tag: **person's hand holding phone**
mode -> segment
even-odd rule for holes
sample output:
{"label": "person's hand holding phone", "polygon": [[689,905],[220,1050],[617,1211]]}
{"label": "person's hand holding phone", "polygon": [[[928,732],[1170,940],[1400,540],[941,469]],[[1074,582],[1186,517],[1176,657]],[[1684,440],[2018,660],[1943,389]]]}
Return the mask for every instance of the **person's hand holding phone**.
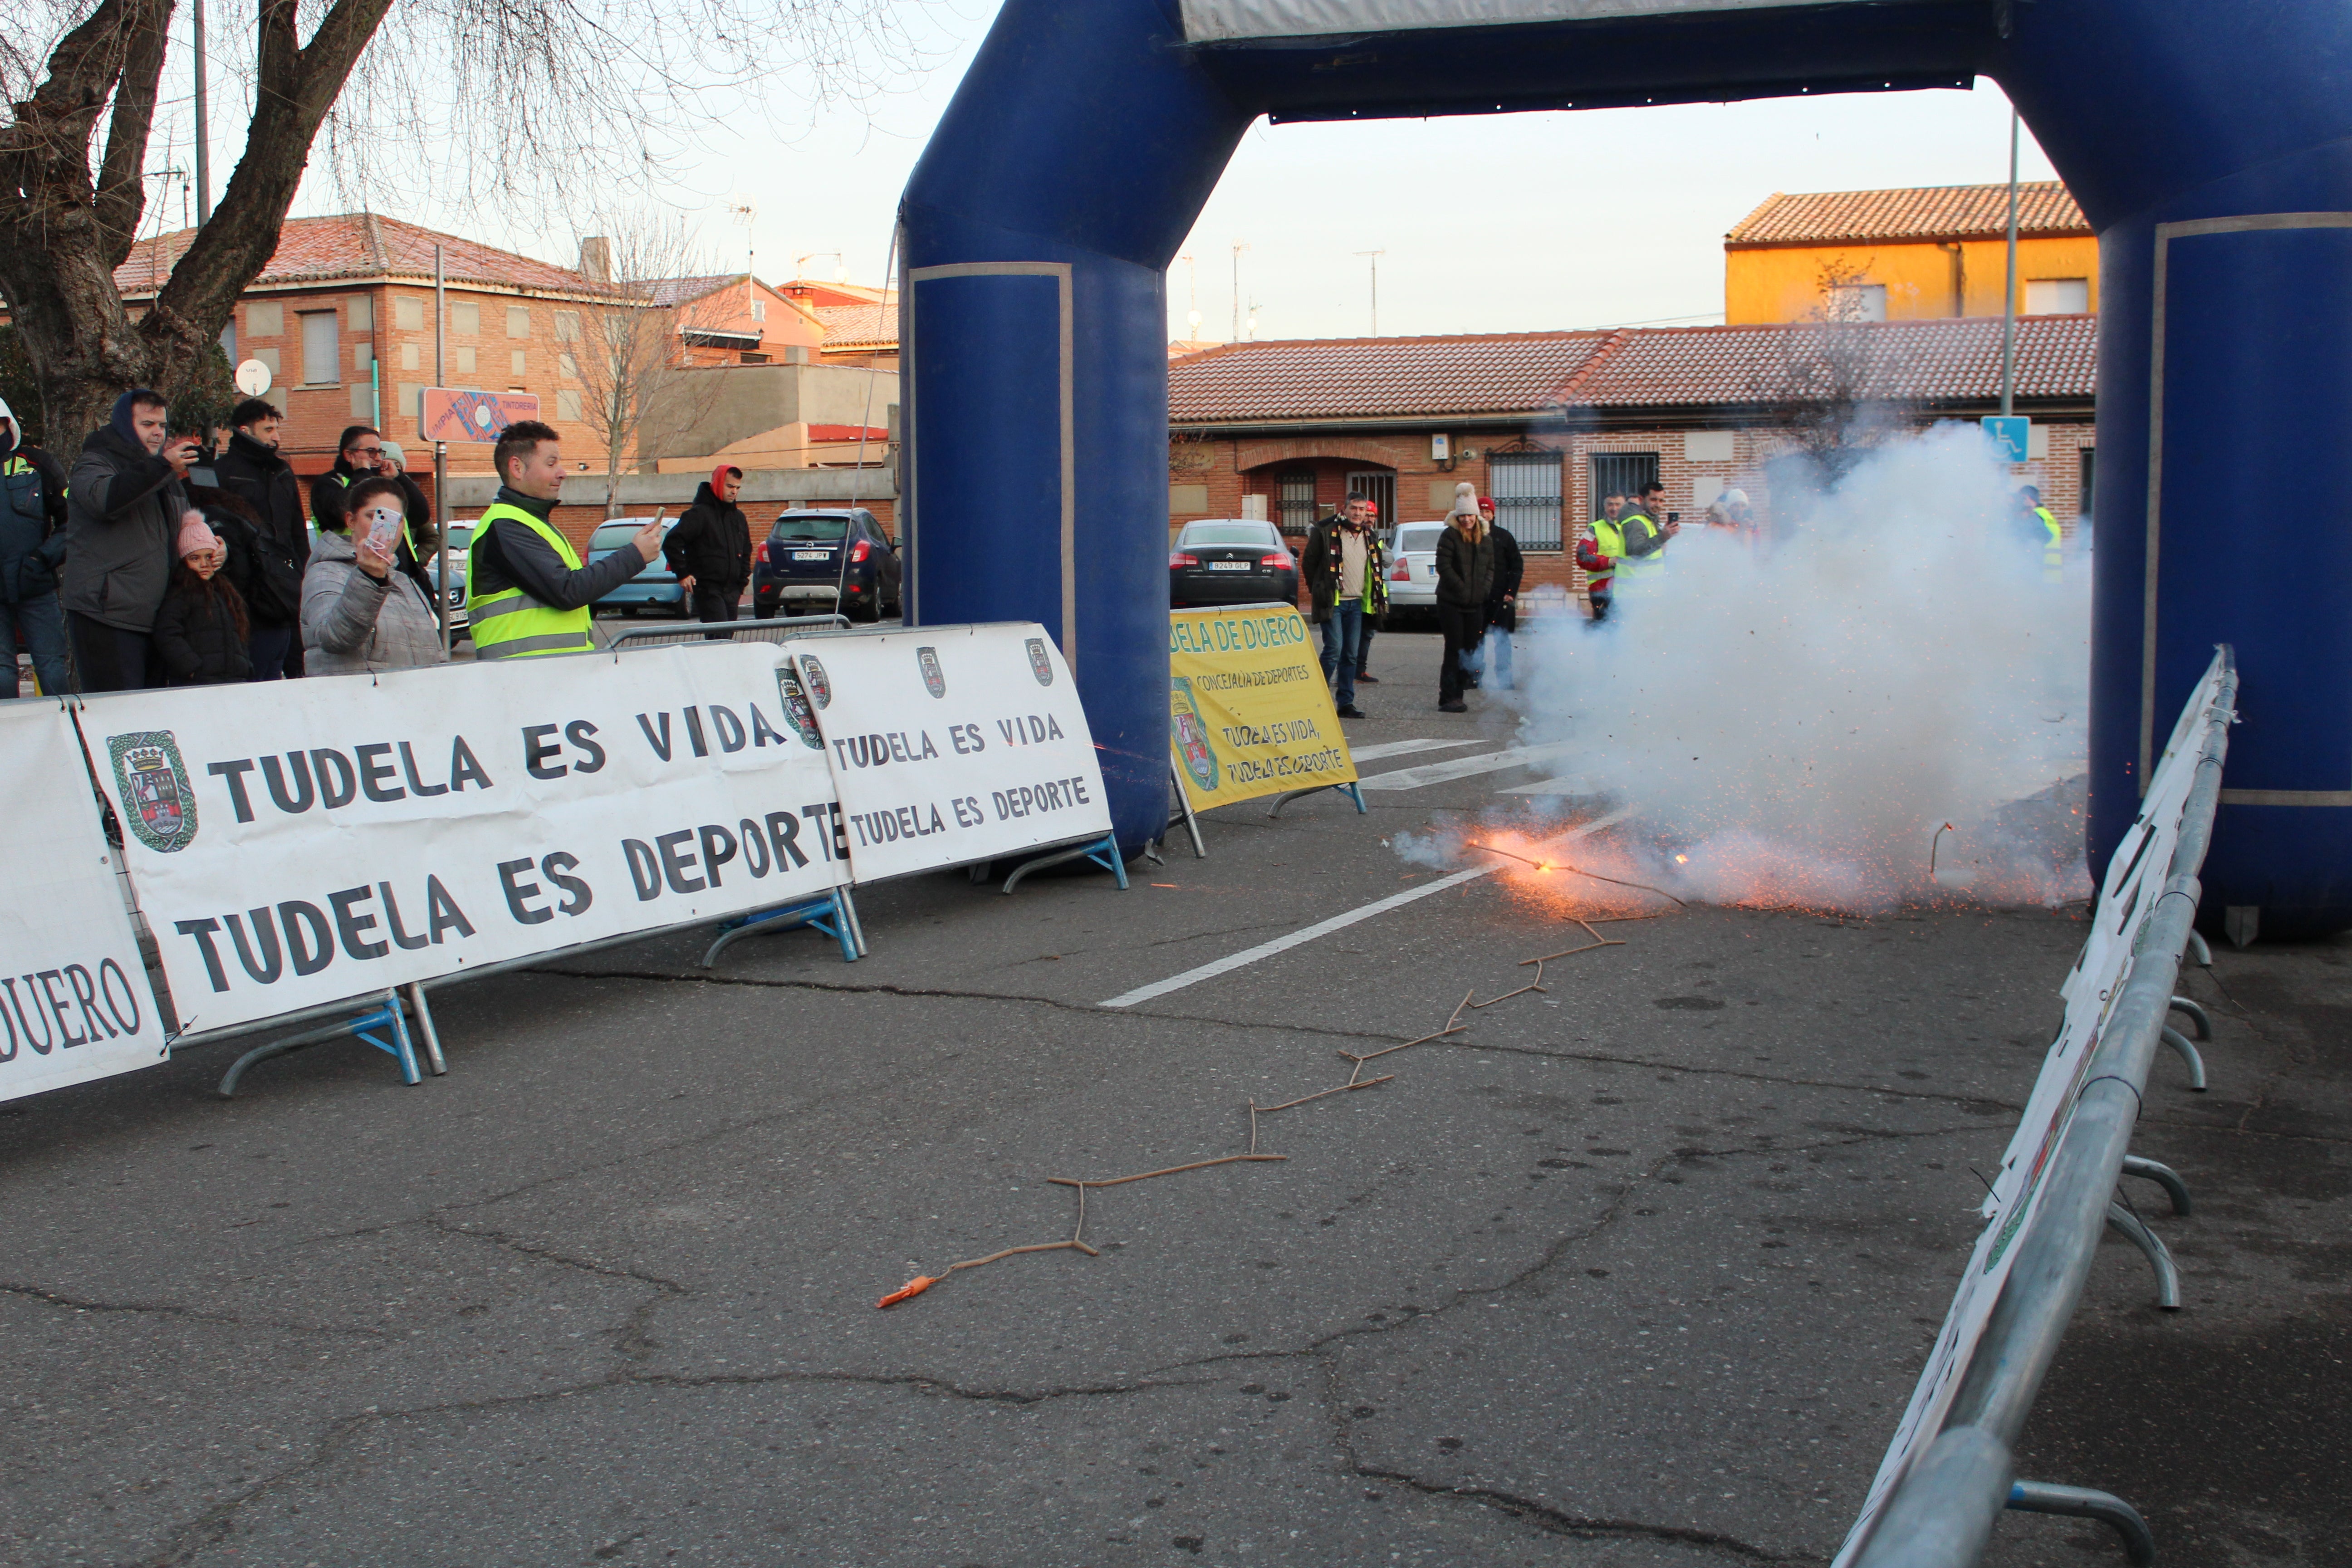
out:
{"label": "person's hand holding phone", "polygon": [[177,477],[184,478],[195,464],[199,451],[199,444],[194,437],[181,436],[167,438],[161,455]]}
{"label": "person's hand holding phone", "polygon": [[644,562],[648,565],[661,557],[661,547],[664,535],[663,518],[657,516],[634,535],[631,542]]}
{"label": "person's hand holding phone", "polygon": [[401,510],[387,504],[378,503],[372,505],[361,514],[354,539],[355,555],[362,570],[381,581],[387,575],[396,546],[402,521]]}

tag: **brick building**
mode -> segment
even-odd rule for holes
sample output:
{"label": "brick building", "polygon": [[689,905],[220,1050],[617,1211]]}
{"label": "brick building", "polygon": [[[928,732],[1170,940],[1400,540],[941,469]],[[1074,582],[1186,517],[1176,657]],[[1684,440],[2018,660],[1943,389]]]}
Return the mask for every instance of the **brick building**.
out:
{"label": "brick building", "polygon": [[826,328],[814,309],[747,273],[670,279],[653,285],[651,303],[657,309],[677,310],[679,318],[680,363],[698,366],[770,363],[785,357],[789,350],[820,351],[826,341]]}
{"label": "brick building", "polygon": [[[257,358],[271,369],[270,398],[286,416],[280,448],[300,474],[314,474],[333,464],[339,431],[352,423],[374,424],[408,448],[412,471],[429,468],[429,450],[417,436],[422,389],[435,383],[435,246],[441,247],[447,315],[446,383],[451,386],[539,394],[544,418],[583,452],[599,445],[577,414],[577,386],[566,387],[560,365],[583,305],[610,303],[614,287],[582,273],[374,214],[288,219],[271,259],[239,300],[222,342],[233,363]],[[134,312],[153,299],[194,233],[184,230],[140,242],[116,274],[117,288]],[[488,447],[452,447],[452,471],[488,470]]]}
{"label": "brick building", "polygon": [[[1917,427],[1999,412],[2002,322],[1943,319],[1830,329],[1784,326],[1725,326],[1449,337],[1274,342],[1228,345],[1171,362],[1171,529],[1198,517],[1265,516],[1294,535],[1350,492],[1373,497],[1383,525],[1440,518],[1465,479],[1490,496],[1528,553],[1530,583],[1582,586],[1561,541],[1598,513],[1598,496],[1654,479],[1665,486],[1669,507],[1692,514],[1737,487],[1769,521],[1777,482],[1784,509],[1803,490],[1787,422],[1793,371],[1822,353],[1852,356],[1860,389],[1884,419]],[[2072,314],[2020,321],[2016,408],[2034,420],[2031,460],[2013,468],[2018,483],[2035,482],[2066,525],[2087,510],[2095,460],[2095,318]]]}

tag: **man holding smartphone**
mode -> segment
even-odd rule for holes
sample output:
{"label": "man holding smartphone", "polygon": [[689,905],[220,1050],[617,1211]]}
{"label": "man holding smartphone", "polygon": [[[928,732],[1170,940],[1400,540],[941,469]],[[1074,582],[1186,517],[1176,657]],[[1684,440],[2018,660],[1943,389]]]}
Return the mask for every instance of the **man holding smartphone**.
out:
{"label": "man holding smartphone", "polygon": [[551,523],[564,474],[557,431],[541,422],[524,420],[505,428],[492,454],[502,488],[477,522],[468,552],[467,609],[478,661],[590,651],[593,648],[593,604],[661,555],[662,521],[652,520],[625,543],[591,565],[583,564],[574,546]]}
{"label": "man holding smartphone", "polygon": [[1664,575],[1664,547],[1681,531],[1677,515],[1664,511],[1664,487],[1654,480],[1642,486],[1634,501],[1618,521],[1625,552],[1614,574],[1614,598],[1621,602],[1627,597],[1644,597],[1657,589]]}
{"label": "man holding smartphone", "polygon": [[61,593],[75,658],[78,689],[88,692],[144,689],[152,684],[152,626],[176,561],[175,545],[184,517],[193,511],[184,482],[197,456],[198,444],[193,437],[169,435],[166,400],[152,390],[137,387],[118,398],[107,426],[88,436],[69,479],[66,557]]}

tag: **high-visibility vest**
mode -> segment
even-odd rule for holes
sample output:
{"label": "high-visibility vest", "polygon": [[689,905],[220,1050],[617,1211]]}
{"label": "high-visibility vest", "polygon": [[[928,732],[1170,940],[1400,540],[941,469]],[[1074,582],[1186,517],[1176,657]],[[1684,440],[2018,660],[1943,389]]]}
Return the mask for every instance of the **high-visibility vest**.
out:
{"label": "high-visibility vest", "polygon": [[1621,542],[1619,553],[1622,556],[1614,574],[1614,589],[1620,593],[1629,590],[1638,593],[1655,588],[1662,580],[1664,563],[1662,552],[1654,550],[1647,554],[1638,556],[1624,552],[1623,541],[1629,526],[1637,518],[1646,528],[1650,536],[1654,537],[1660,532],[1660,525],[1645,512],[1636,510],[1626,514],[1615,526]]}
{"label": "high-visibility vest", "polygon": [[556,609],[513,586],[478,597],[473,588],[483,580],[479,554],[498,521],[511,521],[522,523],[550,543],[568,570],[578,571],[583,563],[572,545],[548,523],[522,508],[500,501],[487,509],[476,524],[468,550],[467,609],[478,660],[588,651],[593,648],[592,607],[584,605],[571,610]]}
{"label": "high-visibility vest", "polygon": [[1610,560],[1612,566],[1601,572],[1589,574],[1589,591],[1609,591],[1613,584],[1614,567],[1624,554],[1622,527],[1615,521],[1603,516],[1591,520],[1595,553]]}
{"label": "high-visibility vest", "polygon": [[2040,521],[2046,533],[2043,548],[2042,572],[2045,581],[2057,581],[2063,577],[2063,539],[2062,527],[2052,511],[2045,507],[2038,505],[2032,509],[2034,516]]}

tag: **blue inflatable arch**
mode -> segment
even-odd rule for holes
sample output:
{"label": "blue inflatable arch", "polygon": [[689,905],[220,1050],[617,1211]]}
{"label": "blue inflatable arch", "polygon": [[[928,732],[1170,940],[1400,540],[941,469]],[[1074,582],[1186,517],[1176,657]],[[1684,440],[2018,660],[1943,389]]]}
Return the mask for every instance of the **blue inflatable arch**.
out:
{"label": "blue inflatable arch", "polygon": [[2204,877],[2209,906],[2259,906],[2265,932],[2352,924],[2352,11],[2310,0],[1831,0],[1806,5],[1705,0],[1007,0],[917,168],[903,201],[904,510],[910,622],[1035,618],[1059,637],[1099,740],[1118,837],[1131,848],[1167,820],[1165,271],[1252,121],[1427,116],[1965,85],[1980,73],[2001,83],[2101,235],[2102,283],[2091,748],[2094,870],[2136,813],[2139,782],[2218,641],[2234,643],[2244,682],[2224,802]]}

